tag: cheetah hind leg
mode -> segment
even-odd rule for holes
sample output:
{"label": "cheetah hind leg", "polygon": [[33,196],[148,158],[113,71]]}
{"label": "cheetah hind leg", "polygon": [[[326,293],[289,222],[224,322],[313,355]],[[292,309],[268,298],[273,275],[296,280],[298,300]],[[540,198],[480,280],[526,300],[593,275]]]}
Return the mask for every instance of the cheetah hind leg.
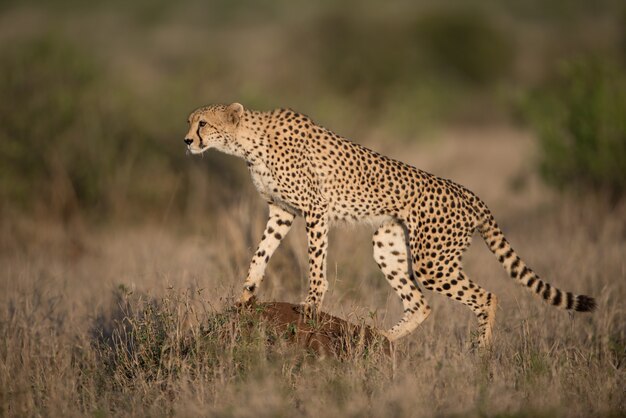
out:
{"label": "cheetah hind leg", "polygon": [[[487,348],[491,345],[492,339],[492,333],[495,320],[497,305],[497,298],[494,294],[484,289],[477,284],[471,281],[460,268],[443,278],[432,280],[432,284],[429,283],[426,287],[464,304],[473,311],[478,320],[478,347],[483,348]],[[460,259],[458,263],[460,266]]]}
{"label": "cheetah hind leg", "polygon": [[496,313],[497,305],[497,298],[494,293],[489,292],[470,280],[463,271],[458,271],[457,282],[450,290],[444,292],[451,292],[453,298],[469,307],[476,315],[478,322],[478,348],[490,348],[492,341],[492,336]]}
{"label": "cheetah hind leg", "polygon": [[374,234],[373,239],[374,258],[389,284],[396,292],[402,301],[404,313],[400,321],[390,329],[382,332],[391,342],[407,335],[416,329],[428,316],[431,310],[417,284],[411,277],[411,266],[408,256],[408,247],[404,229],[401,224],[394,221],[390,221],[381,225]]}
{"label": "cheetah hind leg", "polygon": [[497,306],[497,298],[495,294],[491,293],[491,297],[489,305],[486,307],[482,319],[479,314],[479,336],[478,343],[479,347],[483,348],[487,348],[491,347],[492,341],[492,336],[493,328],[495,321],[496,312]]}

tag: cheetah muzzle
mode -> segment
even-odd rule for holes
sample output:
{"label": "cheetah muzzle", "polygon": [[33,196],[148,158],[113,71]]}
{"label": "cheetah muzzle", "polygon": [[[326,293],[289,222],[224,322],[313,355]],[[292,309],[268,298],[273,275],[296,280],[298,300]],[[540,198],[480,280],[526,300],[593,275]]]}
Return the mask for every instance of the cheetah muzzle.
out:
{"label": "cheetah muzzle", "polygon": [[596,304],[593,298],[562,291],[539,278],[514,251],[483,201],[463,186],[386,157],[342,137],[314,123],[305,115],[286,109],[263,112],[248,110],[238,103],[227,105],[215,105],[199,108],[189,115],[189,130],[184,140],[189,152],[197,154],[213,149],[246,159],[255,188],[269,204],[269,218],[260,243],[252,258],[240,300],[244,304],[253,298],[263,279],[266,267],[272,255],[289,231],[296,216],[302,216],[306,223],[309,289],[301,308],[308,315],[319,309],[328,286],[326,271],[329,226],[335,222],[344,220],[373,222],[379,225],[373,237],[373,256],[387,281],[403,302],[404,314],[397,324],[383,333],[392,341],[411,333],[427,318],[431,310],[420,287],[441,293],[466,305],[478,318],[478,344],[484,347],[491,343],[497,303],[496,296],[471,281],[462,268],[462,256],[476,229],[513,279],[549,304],[564,309],[584,312],[594,310]]}

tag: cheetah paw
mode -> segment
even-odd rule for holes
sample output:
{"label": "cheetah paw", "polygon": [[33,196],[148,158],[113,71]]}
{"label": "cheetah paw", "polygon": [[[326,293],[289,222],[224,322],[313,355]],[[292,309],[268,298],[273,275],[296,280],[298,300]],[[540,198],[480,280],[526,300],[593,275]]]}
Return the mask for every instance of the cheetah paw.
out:
{"label": "cheetah paw", "polygon": [[256,296],[244,293],[240,298],[235,304],[235,307],[239,308],[243,308],[252,306],[256,304],[257,300]]}
{"label": "cheetah paw", "polygon": [[314,303],[305,301],[305,302],[300,303],[295,309],[297,312],[308,318],[313,318],[317,315],[318,309],[318,308]]}

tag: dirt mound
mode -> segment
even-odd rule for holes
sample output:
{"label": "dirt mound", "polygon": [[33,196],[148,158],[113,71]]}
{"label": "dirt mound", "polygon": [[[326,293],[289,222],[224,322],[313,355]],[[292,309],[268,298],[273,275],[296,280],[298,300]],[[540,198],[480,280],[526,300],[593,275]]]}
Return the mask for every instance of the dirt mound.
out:
{"label": "dirt mound", "polygon": [[248,306],[235,308],[235,311],[246,315],[271,329],[289,343],[316,353],[320,355],[329,354],[339,357],[356,353],[365,353],[375,349],[382,350],[388,355],[390,351],[390,342],[376,330],[364,324],[355,324],[324,312],[318,312],[314,318],[309,318],[301,313],[299,305],[283,302],[268,302],[262,303],[256,302]]}

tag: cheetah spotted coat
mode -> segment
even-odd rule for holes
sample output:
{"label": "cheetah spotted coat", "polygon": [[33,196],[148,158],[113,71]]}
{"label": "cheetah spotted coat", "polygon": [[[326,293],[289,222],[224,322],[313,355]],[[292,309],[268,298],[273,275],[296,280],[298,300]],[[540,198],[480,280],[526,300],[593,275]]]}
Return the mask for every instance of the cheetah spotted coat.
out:
{"label": "cheetah spotted coat", "polygon": [[309,264],[309,291],[302,305],[305,313],[312,314],[320,307],[327,289],[326,265],[329,226],[336,221],[370,221],[379,225],[373,237],[374,258],[388,282],[403,302],[404,314],[400,321],[384,334],[392,341],[409,334],[428,317],[430,310],[420,287],[441,293],[464,304],[476,314],[479,326],[478,341],[481,346],[490,345],[497,301],[495,296],[470,280],[462,268],[462,255],[469,245],[474,231],[478,231],[512,278],[551,305],[569,310],[590,311],[596,307],[592,297],[565,292],[543,281],[520,259],[504,236],[486,205],[471,191],[451,181],[433,175],[349,141],[314,123],[306,116],[287,109],[262,112],[246,110],[238,102],[229,106],[215,105],[196,109],[189,117],[190,128],[185,140],[189,151],[197,155],[211,148],[243,158],[247,163],[255,186],[269,205],[269,218],[259,246],[252,258],[241,299],[243,303],[251,299],[262,281],[267,262],[290,229],[295,216],[302,216],[306,223]]}

